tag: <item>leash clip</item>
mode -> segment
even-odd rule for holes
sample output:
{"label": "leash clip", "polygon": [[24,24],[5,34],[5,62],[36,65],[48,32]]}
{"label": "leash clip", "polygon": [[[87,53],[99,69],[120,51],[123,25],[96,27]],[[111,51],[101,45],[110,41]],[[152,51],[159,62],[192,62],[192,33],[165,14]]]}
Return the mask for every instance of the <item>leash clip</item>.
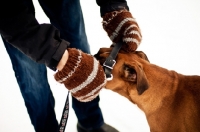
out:
{"label": "leash clip", "polygon": [[113,79],[113,75],[111,74],[108,76],[106,76],[106,80],[109,81],[111,81]]}

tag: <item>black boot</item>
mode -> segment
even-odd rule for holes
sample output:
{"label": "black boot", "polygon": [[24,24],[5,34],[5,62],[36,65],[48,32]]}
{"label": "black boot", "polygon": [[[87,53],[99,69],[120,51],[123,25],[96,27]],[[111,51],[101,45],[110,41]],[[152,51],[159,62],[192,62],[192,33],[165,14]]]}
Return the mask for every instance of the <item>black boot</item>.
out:
{"label": "black boot", "polygon": [[84,128],[83,128],[78,122],[77,127],[78,132],[120,132],[111,126],[105,123],[99,128],[98,129],[88,130]]}

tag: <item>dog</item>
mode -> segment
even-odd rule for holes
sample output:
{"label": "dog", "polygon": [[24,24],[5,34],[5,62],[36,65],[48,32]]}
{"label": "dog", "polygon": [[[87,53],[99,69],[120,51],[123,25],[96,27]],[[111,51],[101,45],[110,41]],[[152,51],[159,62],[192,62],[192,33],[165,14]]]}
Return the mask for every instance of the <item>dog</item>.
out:
{"label": "dog", "polygon": [[[200,132],[200,76],[194,75],[186,76],[175,71],[171,71],[149,62],[148,58],[144,52],[140,51],[136,51],[131,53],[127,53],[119,52],[116,59],[116,63],[112,71],[113,79],[107,82],[105,88],[113,91],[125,97],[134,104],[135,104],[145,113],[147,121],[149,125],[151,132]],[[112,49],[113,48],[101,48],[95,56],[100,62],[102,64],[108,56]]]}

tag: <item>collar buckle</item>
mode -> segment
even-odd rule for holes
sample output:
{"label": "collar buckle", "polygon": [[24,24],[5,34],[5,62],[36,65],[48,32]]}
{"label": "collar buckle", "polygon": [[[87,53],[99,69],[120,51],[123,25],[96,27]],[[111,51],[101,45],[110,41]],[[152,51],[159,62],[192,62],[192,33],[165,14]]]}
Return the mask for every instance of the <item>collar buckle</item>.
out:
{"label": "collar buckle", "polygon": [[113,59],[110,59],[109,56],[104,63],[103,65],[107,80],[109,81],[113,79],[113,77],[112,73],[111,73],[113,68],[116,63],[117,62]]}
{"label": "collar buckle", "polygon": [[106,59],[106,60],[103,65],[104,71],[106,75],[107,80],[109,81],[113,79],[112,70],[115,64],[116,64],[116,60],[115,60],[118,53],[123,43],[124,42],[120,41],[118,43],[114,45],[114,47],[111,52],[110,54]]}

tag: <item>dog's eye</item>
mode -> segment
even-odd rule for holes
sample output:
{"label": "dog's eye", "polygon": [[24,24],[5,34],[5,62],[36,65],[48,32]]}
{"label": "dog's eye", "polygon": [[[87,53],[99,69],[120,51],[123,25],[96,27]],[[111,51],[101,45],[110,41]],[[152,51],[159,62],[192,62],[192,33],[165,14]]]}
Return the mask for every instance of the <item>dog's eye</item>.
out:
{"label": "dog's eye", "polygon": [[136,82],[137,77],[135,69],[134,69],[131,67],[127,65],[124,65],[123,72],[124,70],[124,76],[127,81]]}
{"label": "dog's eye", "polygon": [[134,69],[130,67],[126,66],[124,70],[130,73],[131,74],[135,74],[136,73]]}

